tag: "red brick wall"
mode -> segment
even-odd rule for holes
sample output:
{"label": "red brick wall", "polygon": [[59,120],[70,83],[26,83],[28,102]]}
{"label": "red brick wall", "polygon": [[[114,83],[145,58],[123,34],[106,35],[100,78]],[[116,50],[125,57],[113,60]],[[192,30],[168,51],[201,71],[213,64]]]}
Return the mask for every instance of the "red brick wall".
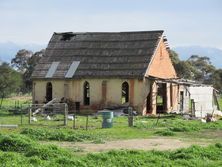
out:
{"label": "red brick wall", "polygon": [[153,76],[155,77],[167,79],[168,78],[176,78],[176,73],[171,61],[169,54],[163,41],[164,40],[160,41],[159,47],[158,47],[154,56],[149,66],[149,68],[147,72],[146,71],[146,76]]}

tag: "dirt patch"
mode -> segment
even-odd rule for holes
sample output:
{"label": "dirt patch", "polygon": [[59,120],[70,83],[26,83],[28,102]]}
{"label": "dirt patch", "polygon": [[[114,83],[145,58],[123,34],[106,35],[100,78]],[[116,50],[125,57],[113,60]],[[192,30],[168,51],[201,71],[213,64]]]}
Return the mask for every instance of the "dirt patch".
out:
{"label": "dirt patch", "polygon": [[222,134],[222,130],[214,130],[206,129],[208,130],[204,130],[199,132],[192,132],[184,133],[180,134],[180,136],[181,140],[185,141],[189,141],[196,142],[194,141],[201,142],[211,142],[209,143],[214,144],[218,142],[220,143],[221,142]]}
{"label": "dirt patch", "polygon": [[76,148],[85,152],[100,152],[118,149],[125,149],[144,150],[174,150],[180,148],[185,148],[190,146],[194,144],[197,144],[203,146],[207,146],[208,144],[209,143],[201,142],[193,142],[183,141],[179,139],[169,138],[153,138],[149,139],[135,139],[125,140],[111,141],[107,141],[107,142],[103,144],[83,143],[62,142],[60,142],[54,143],[56,144],[62,147],[63,147],[76,150]]}

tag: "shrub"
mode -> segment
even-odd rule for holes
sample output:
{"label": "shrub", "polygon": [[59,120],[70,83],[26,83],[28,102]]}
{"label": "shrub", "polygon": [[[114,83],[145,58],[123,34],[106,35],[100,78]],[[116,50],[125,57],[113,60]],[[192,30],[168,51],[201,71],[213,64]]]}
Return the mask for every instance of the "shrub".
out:
{"label": "shrub", "polygon": [[175,134],[175,133],[168,129],[164,130],[156,131],[155,134],[157,134],[161,136],[174,136]]}
{"label": "shrub", "polygon": [[31,148],[34,143],[33,142],[31,139],[25,136],[19,135],[1,135],[0,138],[0,150],[5,151],[10,151],[21,152],[25,152]]}
{"label": "shrub", "polygon": [[[25,148],[28,148],[26,152],[22,151],[21,153],[15,151],[11,152],[5,151],[7,152],[0,151],[0,158],[1,166],[19,167],[40,166],[59,166],[70,167],[75,166],[82,167],[89,166],[93,167],[102,166],[118,166],[116,167],[126,166],[130,167],[137,166],[188,166],[220,166],[222,162],[222,144],[218,143],[207,147],[193,146],[186,148],[173,151],[148,151],[126,150],[118,150],[100,153],[94,153],[83,155],[77,157],[72,155],[68,150],[61,149],[53,145],[42,145],[35,142],[28,141],[29,139],[27,138],[26,142],[30,142],[31,146]],[[7,137],[2,135],[0,139]],[[10,136],[12,141],[14,137]],[[17,138],[20,136],[16,136]],[[20,137],[23,138],[23,136]]]}
{"label": "shrub", "polygon": [[41,146],[36,146],[29,150],[24,154],[28,157],[36,156],[40,158],[40,159],[47,160],[48,160],[61,157],[66,157],[70,158],[71,156],[71,155],[68,151],[57,147],[58,146],[52,145],[39,145]]}
{"label": "shrub", "polygon": [[69,129],[50,129],[36,128],[34,129],[30,128],[26,128],[22,130],[21,134],[27,135],[32,138],[34,139],[43,140],[47,140],[64,141],[81,142],[86,140],[88,141],[92,141],[97,140],[101,137],[99,136],[98,136],[89,131],[67,130]]}
{"label": "shrub", "polygon": [[29,138],[22,135],[1,135],[0,138],[0,149],[5,152],[15,152],[22,153],[26,156],[29,157],[36,156],[40,158],[40,159],[44,159],[44,160],[52,158],[56,158],[65,156],[66,157],[71,157],[71,153],[66,150],[58,147],[54,145],[46,145],[38,144],[37,142],[33,141]]}

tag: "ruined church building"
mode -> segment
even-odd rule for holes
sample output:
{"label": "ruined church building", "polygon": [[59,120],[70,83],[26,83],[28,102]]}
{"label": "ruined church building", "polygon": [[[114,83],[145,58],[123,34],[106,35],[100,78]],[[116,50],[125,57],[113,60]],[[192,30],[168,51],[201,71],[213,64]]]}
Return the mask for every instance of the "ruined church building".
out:
{"label": "ruined church building", "polygon": [[179,93],[179,85],[172,83],[165,83],[157,82],[157,79],[170,79],[177,78],[176,72],[170,60],[167,43],[162,31],[143,31],[139,32],[109,32],[69,33],[54,33],[46,49],[45,56],[41,58],[32,75],[33,85],[33,102],[43,103],[54,98],[60,99],[64,97],[74,102],[79,102],[81,110],[89,110],[96,111],[108,106],[115,106],[125,104],[129,104],[135,110],[144,115],[149,114],[155,114],[158,112],[168,112],[178,110],[178,101],[183,95]]}

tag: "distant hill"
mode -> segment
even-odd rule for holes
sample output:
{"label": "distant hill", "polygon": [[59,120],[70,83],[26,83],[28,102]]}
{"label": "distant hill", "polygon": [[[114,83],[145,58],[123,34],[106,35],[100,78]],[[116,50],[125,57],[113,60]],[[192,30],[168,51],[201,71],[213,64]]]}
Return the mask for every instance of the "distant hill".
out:
{"label": "distant hill", "polygon": [[[183,47],[178,47],[172,48],[173,50],[177,52],[182,60],[186,60],[192,55],[196,55],[205,56],[209,57],[213,65],[217,67],[218,68],[222,68],[222,50],[217,48],[208,47],[194,46],[185,46]],[[0,62],[6,62],[10,63],[11,59],[15,56],[18,51],[18,50],[23,49],[31,50],[31,51],[35,52],[40,50],[46,48],[46,44],[41,44],[43,45],[37,44],[22,44],[24,45],[13,43],[14,42],[9,42],[1,43],[0,41]]]}
{"label": "distant hill", "polygon": [[206,56],[209,57],[213,65],[218,68],[222,68],[222,50],[217,48],[208,47],[194,46],[186,46],[182,47],[176,47],[171,49],[175,51],[179,54],[181,60],[186,60],[192,55]]}
{"label": "distant hill", "polygon": [[21,49],[25,49],[30,50],[34,52],[38,51],[45,48],[46,46],[47,45],[31,44],[22,44],[24,45],[14,43],[12,42],[0,42],[0,61],[2,61],[10,63],[12,58],[15,57],[16,53]]}

